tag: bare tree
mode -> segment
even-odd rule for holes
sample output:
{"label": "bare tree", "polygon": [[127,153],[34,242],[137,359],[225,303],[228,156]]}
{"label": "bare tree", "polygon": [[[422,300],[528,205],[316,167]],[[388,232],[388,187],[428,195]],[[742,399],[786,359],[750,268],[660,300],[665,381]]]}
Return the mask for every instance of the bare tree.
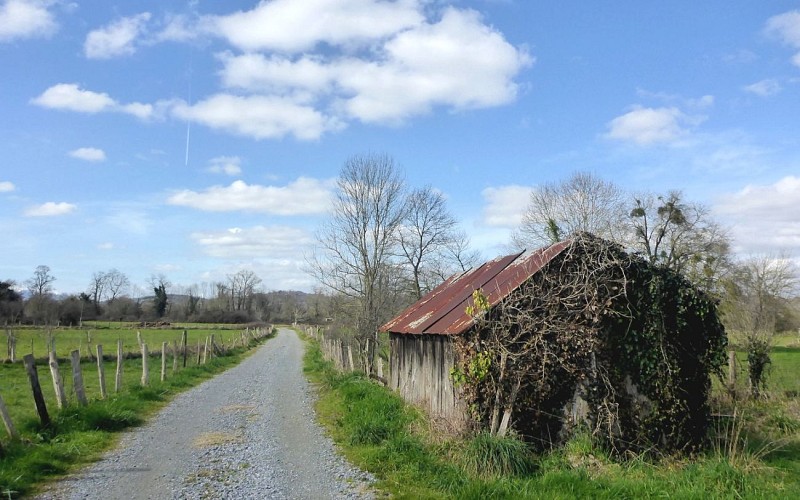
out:
{"label": "bare tree", "polygon": [[718,280],[727,269],[729,249],[728,235],[711,217],[708,209],[700,204],[686,202],[680,192],[673,191],[664,196],[647,195],[634,198],[635,205],[630,214],[630,246],[654,264],[662,265],[685,275],[691,280],[709,290],[714,289]]}
{"label": "bare tree", "polygon": [[772,346],[778,315],[786,305],[790,294],[796,290],[799,276],[798,269],[787,254],[754,256],[737,265],[731,279],[727,281],[727,287],[722,304],[726,326],[733,338],[738,340],[747,350],[751,392],[755,397],[762,393],[766,365],[770,363],[769,352]]}
{"label": "bare tree", "polygon": [[228,283],[227,288],[231,296],[231,310],[240,310],[251,311],[253,298],[256,288],[262,281],[254,271],[243,269],[232,275],[227,275]]}
{"label": "bare tree", "polygon": [[108,301],[112,302],[130,286],[130,282],[128,278],[125,274],[114,268],[111,268],[105,275],[105,280],[108,297]]}
{"label": "bare tree", "polygon": [[38,297],[49,295],[53,289],[52,284],[56,279],[50,272],[49,266],[43,265],[38,265],[33,276],[25,282],[29,290],[33,296]]}
{"label": "bare tree", "polygon": [[102,271],[93,273],[91,281],[88,288],[88,294],[92,299],[95,308],[98,308],[99,304],[102,300],[107,282],[106,273]]}
{"label": "bare tree", "polygon": [[406,201],[407,206],[406,215],[398,233],[399,245],[403,261],[409,271],[412,290],[414,297],[418,299],[431,288],[431,280],[435,275],[435,257],[445,252],[447,246],[454,236],[453,231],[457,221],[446,208],[446,202],[443,195],[429,186],[411,192]]}
{"label": "bare tree", "polygon": [[434,275],[439,282],[443,281],[455,274],[464,272],[480,264],[483,259],[481,253],[471,247],[470,239],[466,232],[462,230],[454,230],[440,253],[435,256],[432,266]]}
{"label": "bare tree", "polygon": [[[358,339],[377,338],[377,327],[394,312],[392,305],[394,288],[398,281],[398,264],[393,261],[399,228],[405,216],[404,182],[393,159],[385,155],[370,154],[352,157],[345,162],[337,182],[338,188],[331,216],[317,233],[318,245],[313,255],[308,258],[309,270],[316,279],[332,290],[356,299],[359,309],[355,317],[355,332]],[[368,368],[373,356],[369,352],[366,357]]]}
{"label": "bare tree", "polygon": [[532,193],[520,226],[512,236],[512,243],[519,248],[536,248],[551,244],[577,232],[589,232],[607,239],[618,240],[624,231],[625,223],[624,196],[623,191],[612,183],[603,180],[589,173],[575,172],[567,180],[557,183],[548,183],[535,188]]}

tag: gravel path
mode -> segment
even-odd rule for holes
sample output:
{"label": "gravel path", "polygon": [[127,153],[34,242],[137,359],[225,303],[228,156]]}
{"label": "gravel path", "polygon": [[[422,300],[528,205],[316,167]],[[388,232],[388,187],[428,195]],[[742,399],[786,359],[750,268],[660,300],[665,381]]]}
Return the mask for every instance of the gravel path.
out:
{"label": "gravel path", "polygon": [[192,498],[227,499],[300,498],[304,499],[351,498],[373,498],[369,488],[372,477],[348,464],[335,452],[333,444],[316,422],[313,410],[314,393],[301,373],[303,345],[294,332],[282,328],[276,337],[268,341],[239,365],[178,396],[147,424],[125,435],[117,449],[109,453],[100,461],[76,474],[54,484],[39,499],[183,499]]}

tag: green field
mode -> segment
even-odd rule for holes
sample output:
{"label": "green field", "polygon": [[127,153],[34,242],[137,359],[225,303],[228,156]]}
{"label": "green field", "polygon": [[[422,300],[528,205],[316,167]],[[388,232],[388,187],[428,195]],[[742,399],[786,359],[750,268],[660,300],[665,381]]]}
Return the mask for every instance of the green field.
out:
{"label": "green field", "polygon": [[[104,366],[108,399],[102,400],[96,360],[86,358],[86,330],[53,330],[59,357],[59,366],[68,400],[64,410],[58,410],[50,369],[44,358],[48,332],[34,329],[15,329],[14,334],[20,339],[33,340],[39,379],[52,423],[44,427],[38,419],[27,374],[21,361],[0,363],[0,394],[5,402],[12,420],[22,438],[12,441],[0,425],[0,498],[14,498],[29,493],[44,480],[67,472],[80,465],[91,461],[115,442],[119,431],[141,423],[151,413],[170,400],[172,396],[233,365],[243,358],[257,342],[251,341],[244,347],[232,345],[240,340],[242,329],[202,328],[188,329],[189,346],[195,348],[184,369],[180,356],[177,370],[173,372],[173,359],[170,351],[167,360],[166,380],[161,383],[161,342],[181,339],[182,329],[148,330],[140,329],[143,341],[158,346],[158,352],[149,358],[150,385],[142,387],[142,358],[131,354],[123,360],[122,388],[117,394],[114,390],[116,359],[106,358]],[[110,328],[91,330],[92,344],[102,343],[107,353],[116,355],[116,339],[121,338],[130,354],[139,352],[135,329],[117,325]],[[84,355],[81,365],[84,384],[89,405],[84,407],[79,406],[74,392],[71,363],[62,357],[71,349],[77,349],[80,344]],[[207,363],[197,363],[196,342],[211,334],[215,334],[215,341],[226,346],[225,356],[209,357]],[[27,352],[18,353],[19,359]]]}
{"label": "green field", "polygon": [[[81,355],[88,357],[90,352],[94,354],[97,344],[101,344],[105,355],[116,354],[117,340],[122,340],[124,353],[140,353],[137,335],[139,331],[143,343],[147,344],[150,352],[160,350],[163,342],[167,342],[171,345],[173,341],[180,343],[184,329],[187,333],[189,347],[196,350],[198,342],[204,343],[207,336],[214,335],[216,344],[229,346],[241,338],[241,334],[248,327],[232,325],[216,325],[184,324],[172,325],[168,328],[139,328],[136,323],[91,322],[82,328],[44,328],[24,327],[6,328],[4,335],[7,341],[9,335],[16,337],[16,359],[22,359],[23,355],[31,353],[38,359],[46,358],[48,351],[48,339],[52,339],[56,351],[60,357],[67,357],[72,350],[80,349]],[[2,351],[0,359],[8,358],[7,350]]]}

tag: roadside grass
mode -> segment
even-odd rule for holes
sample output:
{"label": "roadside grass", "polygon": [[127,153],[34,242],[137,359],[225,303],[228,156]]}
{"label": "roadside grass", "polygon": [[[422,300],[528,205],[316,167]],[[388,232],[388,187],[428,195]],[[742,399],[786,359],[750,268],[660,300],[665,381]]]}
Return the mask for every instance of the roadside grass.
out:
{"label": "roadside grass", "polygon": [[13,421],[21,435],[20,439],[11,442],[3,434],[0,458],[0,498],[15,498],[29,494],[46,481],[70,472],[95,460],[118,441],[120,431],[142,424],[147,418],[178,394],[237,364],[252,352],[253,347],[272,337],[271,335],[256,343],[251,342],[249,347],[232,349],[228,355],[210,358],[207,363],[198,365],[192,362],[172,373],[170,360],[165,381],[160,383],[160,362],[150,358],[150,386],[141,387],[142,359],[127,359],[124,364],[122,390],[118,393],[113,392],[115,362],[106,362],[105,366],[109,397],[105,400],[100,399],[99,382],[95,362],[85,362],[81,364],[89,405],[85,407],[78,406],[74,398],[69,362],[62,362],[59,366],[70,404],[61,410],[57,409],[51,376],[46,364],[37,366],[40,381],[52,422],[50,426],[43,426],[36,415],[29,385],[24,368],[19,364],[0,364],[0,391],[7,405]]}
{"label": "roadside grass", "polygon": [[[316,342],[308,339],[304,370],[319,389],[317,416],[350,461],[378,477],[377,488],[394,498],[631,498],[800,498],[800,405],[795,398],[747,403],[732,421],[720,420],[712,432],[710,449],[691,457],[633,456],[621,461],[594,445],[589,435],[578,435],[562,448],[536,455],[523,443],[513,438],[498,439],[482,434],[466,439],[446,438],[439,434],[420,412],[404,403],[396,394],[356,373],[341,374],[325,361]],[[717,401],[721,406],[731,401]]]}

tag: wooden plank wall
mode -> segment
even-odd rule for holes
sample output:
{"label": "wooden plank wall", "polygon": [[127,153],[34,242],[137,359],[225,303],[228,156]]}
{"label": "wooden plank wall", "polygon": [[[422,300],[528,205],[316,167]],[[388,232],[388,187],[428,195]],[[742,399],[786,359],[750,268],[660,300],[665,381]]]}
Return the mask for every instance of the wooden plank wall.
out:
{"label": "wooden plank wall", "polygon": [[450,377],[450,371],[454,364],[454,354],[450,338],[443,335],[424,335],[390,334],[390,364],[389,387],[397,391],[406,400],[425,410],[435,422],[454,431],[461,431],[467,423],[467,416],[464,403],[459,397]]}

